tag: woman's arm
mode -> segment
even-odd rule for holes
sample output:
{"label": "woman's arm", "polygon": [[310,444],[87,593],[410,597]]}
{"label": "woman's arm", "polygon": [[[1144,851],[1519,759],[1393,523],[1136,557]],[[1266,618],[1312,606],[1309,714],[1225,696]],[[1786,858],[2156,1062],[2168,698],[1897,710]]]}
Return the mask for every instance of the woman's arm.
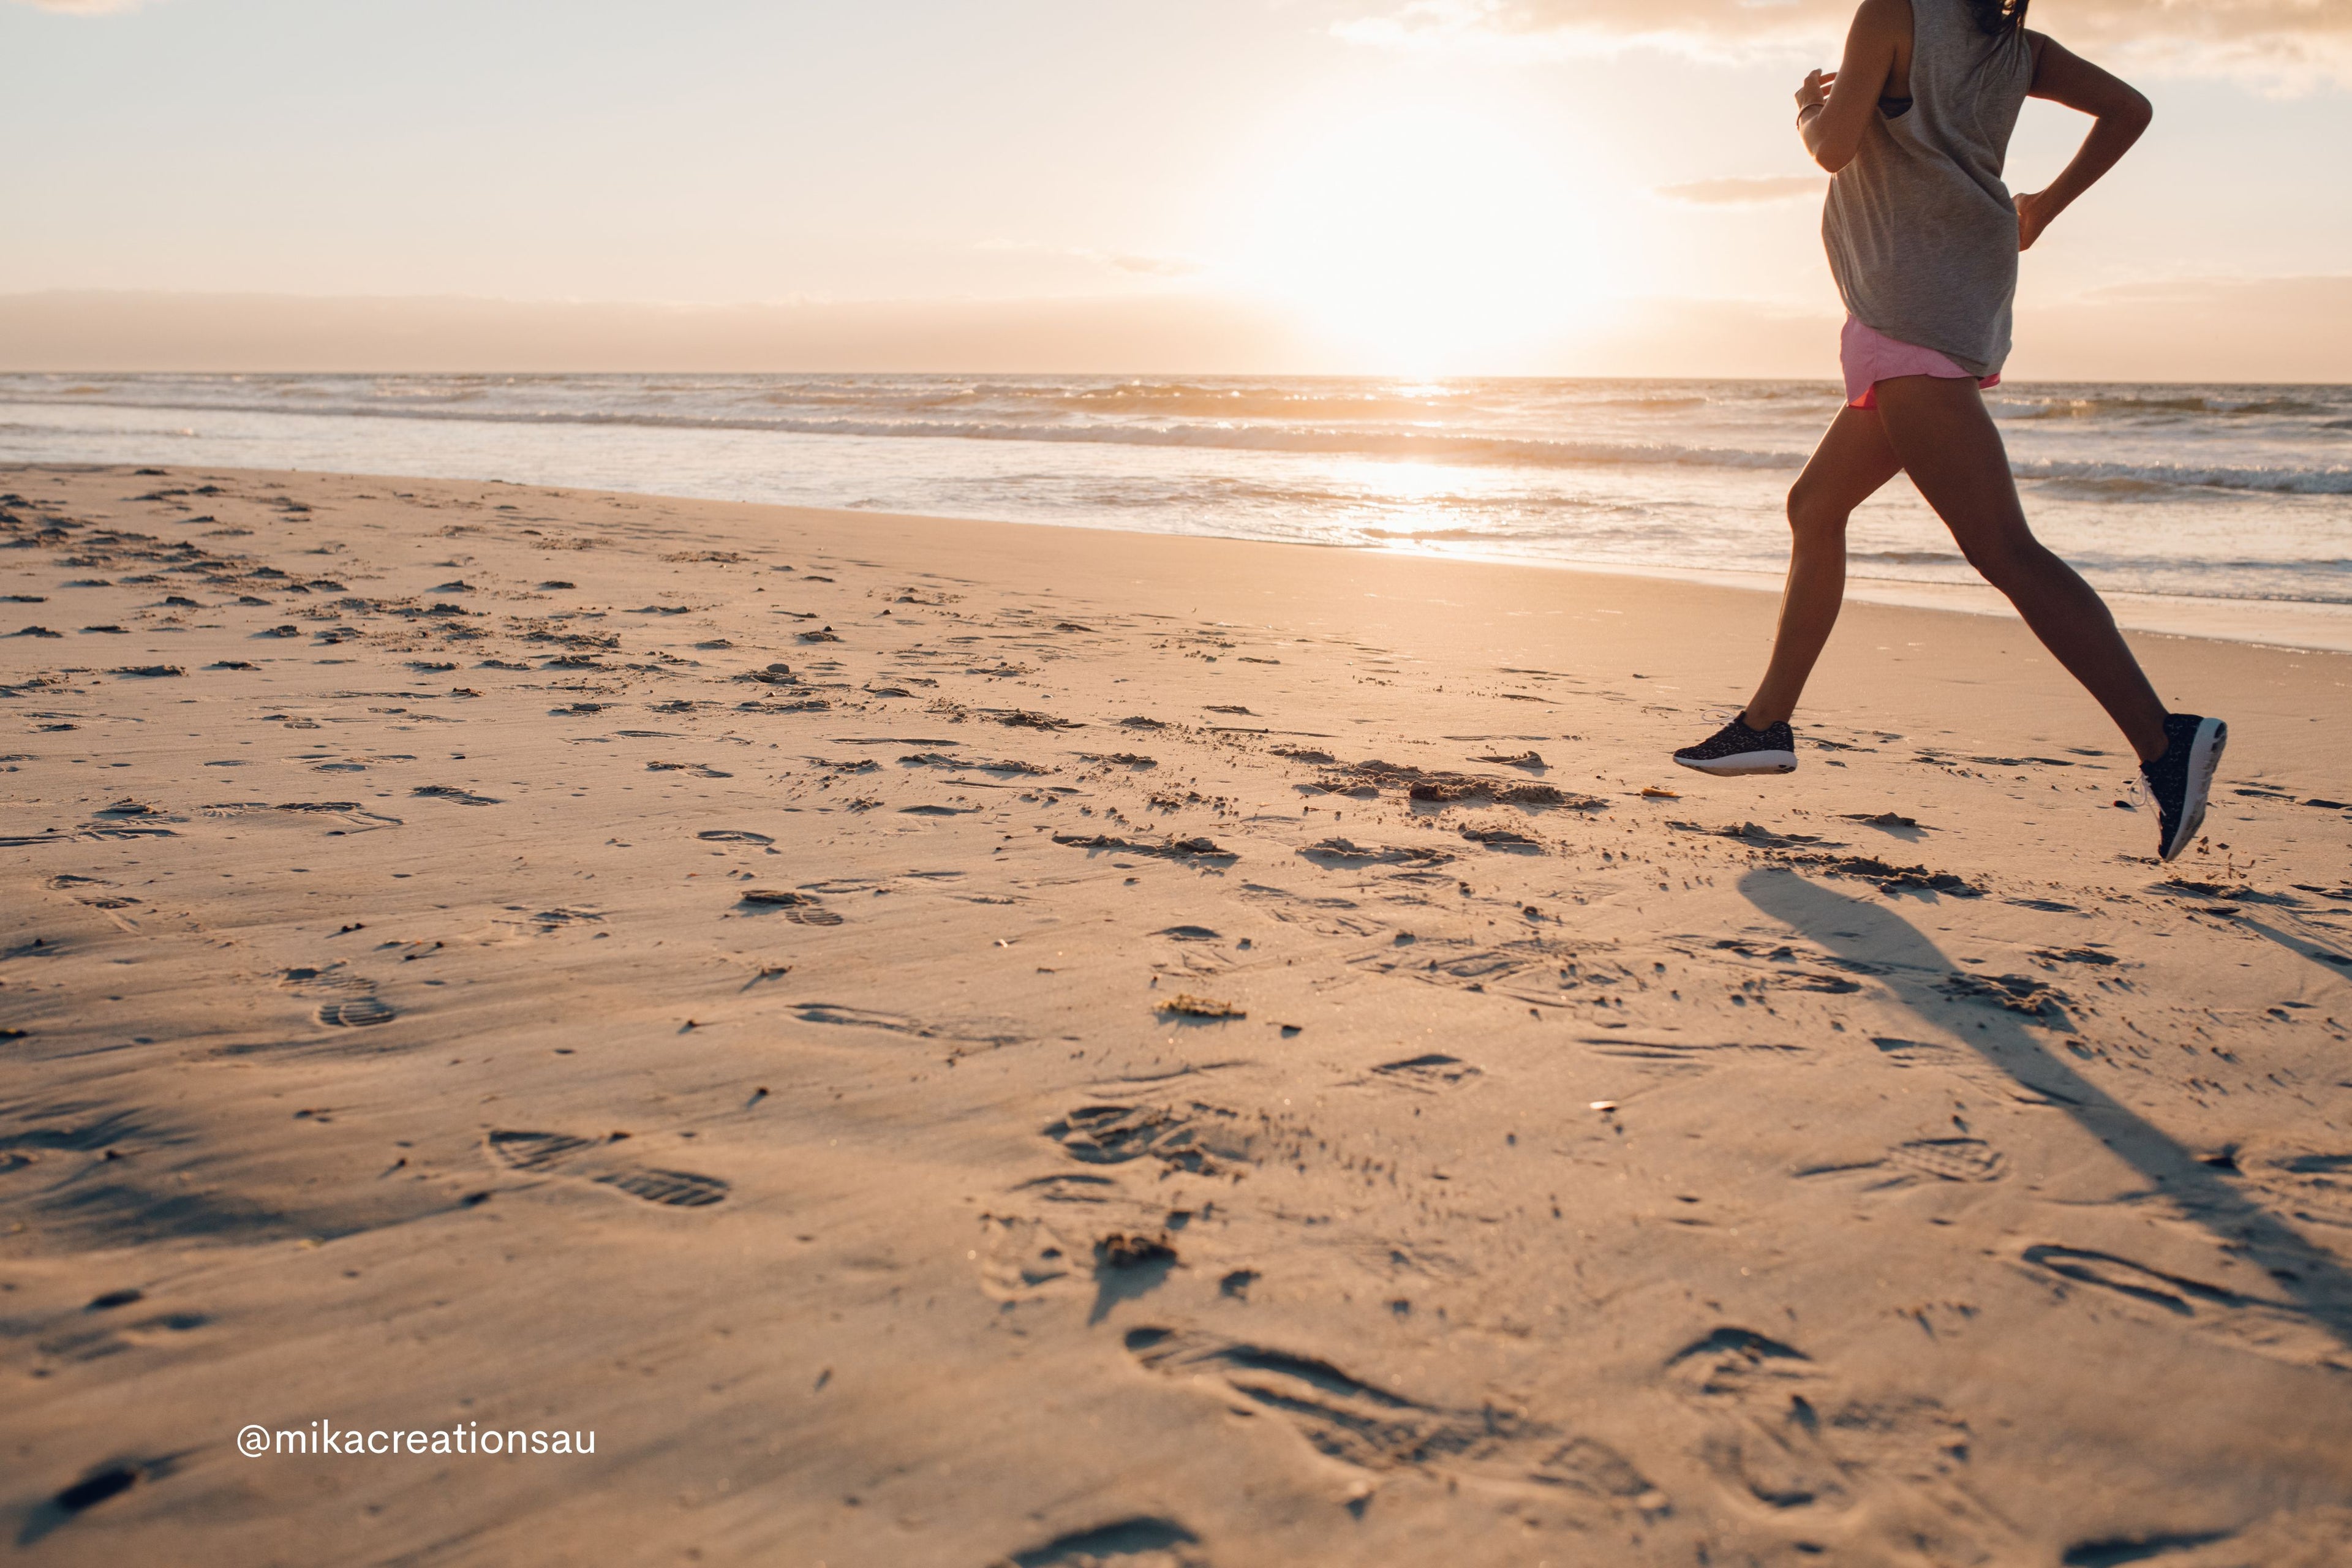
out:
{"label": "woman's arm", "polygon": [[2031,96],[2053,100],[2095,117],[2095,123],[2079,151],[2054,182],[2039,193],[2021,194],[2014,199],[2019,220],[2021,251],[2029,248],[2054,218],[2114,166],[2135,143],[2151,122],[2153,110],[2147,100],[2130,86],[2040,33],[2027,34],[2036,54]]}
{"label": "woman's arm", "polygon": [[1837,71],[1810,73],[1796,97],[1800,106],[1799,128],[1808,152],[1821,167],[1834,174],[1853,160],[1890,78],[1899,50],[1910,31],[1909,0],[1863,0],[1848,36],[1841,64]]}

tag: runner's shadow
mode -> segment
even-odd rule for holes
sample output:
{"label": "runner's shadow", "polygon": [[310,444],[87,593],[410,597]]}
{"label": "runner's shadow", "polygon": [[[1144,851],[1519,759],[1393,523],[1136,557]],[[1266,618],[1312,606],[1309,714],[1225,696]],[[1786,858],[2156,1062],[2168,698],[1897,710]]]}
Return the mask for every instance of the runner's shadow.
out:
{"label": "runner's shadow", "polygon": [[1958,969],[1930,940],[1892,910],[1844,896],[1784,869],[1759,868],[1741,877],[1740,889],[1755,906],[1833,953],[1870,965],[1914,1012],[1968,1046],[2022,1087],[2051,1101],[2172,1199],[2186,1215],[2245,1253],[2294,1297],[2301,1310],[2338,1342],[2352,1347],[2352,1276],[2334,1258],[2255,1204],[2228,1180],[2059,1058],[2015,1015],[1999,1008],[1959,1004],[1939,987]]}
{"label": "runner's shadow", "polygon": [[2318,942],[2272,927],[2258,920],[2241,914],[2234,922],[2242,929],[2250,930],[2298,956],[2327,968],[2340,978],[2352,978],[2352,957]]}

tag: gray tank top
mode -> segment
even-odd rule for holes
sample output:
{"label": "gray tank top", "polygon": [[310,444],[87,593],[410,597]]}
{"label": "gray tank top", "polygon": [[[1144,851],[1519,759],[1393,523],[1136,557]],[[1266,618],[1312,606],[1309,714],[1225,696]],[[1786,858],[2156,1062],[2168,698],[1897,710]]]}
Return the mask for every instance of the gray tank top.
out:
{"label": "gray tank top", "polygon": [[2002,176],[2006,150],[2033,76],[2032,48],[2021,27],[1990,37],[1977,26],[1965,0],[1911,0],[1913,25],[1909,109],[1887,100],[1867,125],[1858,153],[1831,184],[1823,217],[1823,237],[1832,273],[1849,313],[1890,339],[1937,351],[1979,378],[1998,374],[2009,353],[2019,253],[2015,210]]}

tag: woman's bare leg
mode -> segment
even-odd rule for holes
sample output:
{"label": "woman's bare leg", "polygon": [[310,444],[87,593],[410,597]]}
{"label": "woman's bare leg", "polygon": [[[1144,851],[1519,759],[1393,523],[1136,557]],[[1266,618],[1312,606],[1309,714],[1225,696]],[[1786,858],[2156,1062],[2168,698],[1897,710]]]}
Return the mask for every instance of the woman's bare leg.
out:
{"label": "woman's bare leg", "polygon": [[2104,707],[2145,763],[2166,752],[2165,709],[2095,590],[2033,536],[2023,513],[2000,437],[1975,384],[1965,380],[1910,375],[1879,383],[1876,391],[1885,437],[1920,492],[1948,528],[1969,562],[2011,601],[2042,643]]}
{"label": "woman's bare leg", "polygon": [[1744,715],[1748,727],[1759,730],[1790,718],[1838,617],[1844,590],[1846,524],[1851,512],[1900,471],[1901,466],[1874,411],[1842,408],[1789,494],[1788,513],[1792,533],[1791,557],[1770,663]]}

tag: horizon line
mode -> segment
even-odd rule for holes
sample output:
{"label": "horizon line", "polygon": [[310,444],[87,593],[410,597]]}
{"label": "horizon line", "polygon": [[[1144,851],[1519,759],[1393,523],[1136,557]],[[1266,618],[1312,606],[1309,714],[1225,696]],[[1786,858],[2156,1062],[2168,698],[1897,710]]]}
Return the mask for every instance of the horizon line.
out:
{"label": "horizon line", "polygon": [[[1426,384],[1478,382],[1602,382],[1760,384],[1798,383],[1839,385],[1836,374],[1766,375],[1618,373],[1595,374],[1368,372],[1362,371],[1254,372],[1207,370],[714,370],[680,367],[631,370],[498,370],[354,368],[336,370],[259,369],[214,370],[168,369],[0,368],[0,379],[34,376],[99,379],[215,377],[228,379],[319,379],[350,377],[460,377],[488,380],[555,380],[626,377],[946,379],[1175,381],[1221,380],[1266,382],[1347,381],[1417,383]],[[2352,378],[2105,377],[2003,376],[2000,387],[2094,385],[2260,388],[2283,386],[2352,389]],[[346,417],[360,416],[344,410],[288,408],[277,412]],[[453,410],[445,416],[463,418],[464,414]]]}

